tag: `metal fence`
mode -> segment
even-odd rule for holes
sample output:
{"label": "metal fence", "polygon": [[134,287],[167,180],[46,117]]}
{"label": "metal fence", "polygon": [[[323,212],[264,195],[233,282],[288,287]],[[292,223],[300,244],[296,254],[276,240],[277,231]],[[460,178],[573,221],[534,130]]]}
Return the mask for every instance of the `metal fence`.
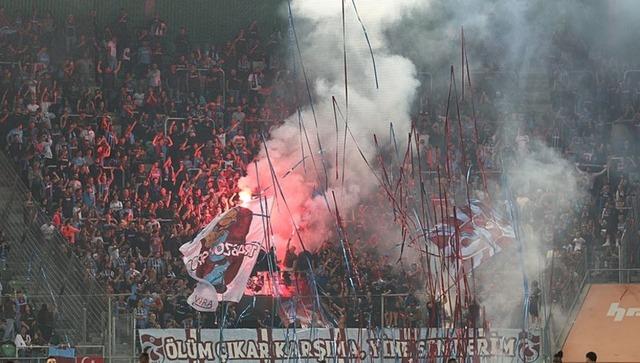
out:
{"label": "metal fence", "polygon": [[617,284],[636,283],[640,283],[640,268],[611,268],[609,269],[597,269],[577,270],[573,277],[562,294],[562,298],[555,300],[551,299],[547,301],[545,315],[545,347],[550,350],[546,353],[552,353],[561,348],[573,324],[575,317],[588,290],[589,285],[597,283],[613,283]]}
{"label": "metal fence", "polygon": [[619,234],[616,247],[609,247],[614,252],[605,256],[604,251],[598,249],[594,246],[589,246],[577,252],[559,251],[554,251],[547,257],[547,265],[543,274],[543,286],[548,287],[543,290],[544,300],[543,313],[545,326],[544,333],[546,354],[552,354],[561,348],[588,289],[589,285],[595,283],[640,283],[640,265],[638,235],[638,229],[640,200],[640,196],[633,196],[625,208],[627,215],[623,222],[619,224]]}
{"label": "metal fence", "polygon": [[624,269],[616,268],[614,269],[590,269],[585,271],[580,277],[579,281],[575,281],[575,286],[566,292],[567,299],[564,304],[550,304],[546,320],[545,331],[545,344],[551,354],[561,348],[575,320],[575,318],[588,291],[588,286],[592,284],[617,284],[640,283],[640,268],[630,268]]}
{"label": "metal fence", "polygon": [[104,289],[85,270],[80,260],[70,249],[67,241],[56,232],[51,239],[45,238],[40,228],[43,224],[50,223],[51,219],[36,203],[26,205],[28,190],[21,179],[21,175],[4,153],[0,153],[0,200],[3,204],[0,208],[0,226],[11,245],[6,267],[2,280],[4,287],[9,286],[14,290],[23,290],[27,296],[35,296],[28,301],[38,309],[44,303],[53,311],[55,331],[62,341],[74,344],[85,343],[95,343],[102,344],[105,338],[107,324],[106,315],[108,301],[100,297]]}
{"label": "metal fence", "polygon": [[[51,352],[51,346],[39,345],[30,345],[26,347],[16,347],[15,352],[12,357],[6,356],[0,357],[0,361],[5,361],[16,360],[23,363],[42,363],[47,362]],[[78,345],[76,346],[66,346],[54,347],[60,351],[67,351],[82,360],[91,362],[91,358],[105,357],[105,347],[101,345]],[[85,357],[88,359],[81,359]]]}

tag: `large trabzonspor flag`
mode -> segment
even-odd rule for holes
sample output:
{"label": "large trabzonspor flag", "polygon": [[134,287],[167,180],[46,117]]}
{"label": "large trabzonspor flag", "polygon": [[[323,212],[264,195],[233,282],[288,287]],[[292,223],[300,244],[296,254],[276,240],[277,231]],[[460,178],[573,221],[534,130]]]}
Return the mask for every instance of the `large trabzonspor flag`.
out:
{"label": "large trabzonspor flag", "polygon": [[[476,268],[484,261],[515,241],[515,234],[510,221],[488,205],[478,200],[471,200],[469,204],[457,209],[454,217],[452,211],[447,211],[445,221],[438,224],[429,231],[429,239],[441,249],[446,256],[460,259],[462,263],[461,268],[463,273],[467,273]],[[443,201],[433,198],[432,202],[438,209]],[[455,253],[458,248],[455,234],[457,228],[459,232],[459,251]]]}
{"label": "large trabzonspor flag", "polygon": [[259,254],[264,236],[263,222],[260,217],[254,217],[252,210],[241,206],[237,206],[220,215],[209,223],[192,241],[181,246],[180,251],[183,255],[183,260],[190,276],[199,282],[187,301],[191,306],[200,311],[215,311],[219,301],[231,301],[238,302],[243,295],[246,285]]}

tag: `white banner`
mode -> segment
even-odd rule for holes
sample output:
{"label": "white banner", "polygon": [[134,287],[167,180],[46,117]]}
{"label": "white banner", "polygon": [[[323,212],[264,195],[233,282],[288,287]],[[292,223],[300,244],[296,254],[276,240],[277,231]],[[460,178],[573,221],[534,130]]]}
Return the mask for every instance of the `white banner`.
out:
{"label": "white banner", "polygon": [[183,255],[183,261],[191,277],[197,280],[198,284],[188,299],[188,303],[198,311],[215,311],[219,301],[231,301],[238,302],[244,294],[248,279],[255,264],[264,239],[264,231],[262,217],[255,216],[253,211],[248,208],[237,206],[225,212],[210,222],[192,241],[181,246],[180,251]]}
{"label": "white banner", "polygon": [[485,332],[480,328],[477,337],[460,329],[384,329],[378,330],[356,329],[322,329],[287,329],[226,329],[222,331],[215,329],[165,329],[149,329],[139,330],[142,349],[148,352],[153,362],[224,362],[228,361],[255,362],[407,362],[440,362],[449,357],[477,357],[479,361],[503,362],[543,362],[540,331],[522,332],[518,330],[507,329]]}

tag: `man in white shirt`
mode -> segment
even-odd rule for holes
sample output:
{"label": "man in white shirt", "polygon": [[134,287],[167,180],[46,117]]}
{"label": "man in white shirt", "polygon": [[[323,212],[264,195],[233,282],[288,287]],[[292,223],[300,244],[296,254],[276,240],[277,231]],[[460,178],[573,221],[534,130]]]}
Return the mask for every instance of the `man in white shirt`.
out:
{"label": "man in white shirt", "polygon": [[153,64],[150,69],[148,73],[148,83],[149,87],[155,88],[157,90],[159,89],[162,83],[161,80],[161,72],[158,68],[157,64]]}
{"label": "man in white shirt", "polygon": [[117,212],[123,209],[123,205],[121,201],[119,201],[117,194],[116,196],[115,194],[114,199],[110,204],[109,209],[110,207],[111,212]]}
{"label": "man in white shirt", "polygon": [[248,78],[249,86],[249,88],[253,91],[258,91],[262,88],[262,84],[263,78],[262,72],[258,71],[251,73]]}
{"label": "man in white shirt", "polygon": [[579,233],[577,233],[575,238],[573,239],[574,251],[574,252],[578,252],[582,250],[584,248],[585,242],[586,242],[584,238],[583,239]]}
{"label": "man in white shirt", "polygon": [[52,140],[48,135],[45,140],[44,140],[42,144],[43,148],[42,155],[44,158],[49,160],[53,159],[53,153],[51,148],[52,144]]}
{"label": "man in white shirt", "polygon": [[80,133],[80,137],[82,138],[91,145],[93,145],[95,141],[95,133],[90,125],[87,125]]}
{"label": "man in white shirt", "polygon": [[36,102],[35,98],[28,106],[27,104],[27,108],[31,113],[35,113],[40,107]]}
{"label": "man in white shirt", "polygon": [[19,334],[17,334],[14,340],[15,345],[18,350],[19,350],[18,354],[22,356],[22,354],[27,352],[23,349],[31,345],[31,338],[29,334],[27,333],[27,329],[24,327],[22,327]]}
{"label": "man in white shirt", "polygon": [[108,65],[111,69],[115,69],[117,65],[117,41],[115,37],[112,37],[107,43],[106,47],[107,53],[107,61]]}

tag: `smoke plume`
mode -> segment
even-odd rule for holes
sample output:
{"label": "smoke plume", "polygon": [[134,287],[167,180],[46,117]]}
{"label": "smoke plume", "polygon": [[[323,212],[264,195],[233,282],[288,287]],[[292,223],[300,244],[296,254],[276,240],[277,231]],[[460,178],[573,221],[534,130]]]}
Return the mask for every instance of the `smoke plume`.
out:
{"label": "smoke plume", "polygon": [[[584,186],[580,185],[571,162],[533,131],[550,114],[551,109],[527,109],[533,103],[528,92],[542,84],[541,92],[549,92],[555,60],[569,58],[590,60],[596,53],[627,50],[633,36],[620,37],[619,44],[610,42],[621,29],[638,28],[631,11],[619,15],[620,23],[601,32],[607,22],[607,2],[592,1],[458,0],[444,1],[410,0],[357,2],[374,51],[380,88],[376,89],[371,59],[363,33],[350,1],[345,2],[348,85],[348,111],[344,86],[342,12],[340,1],[324,2],[301,0],[291,2],[300,49],[314,102],[317,128],[309,105],[303,108],[300,118],[295,114],[271,134],[267,144],[268,152],[288,205],[280,197],[271,214],[276,241],[286,241],[293,235],[293,223],[298,226],[307,250],[313,250],[335,232],[335,221],[326,206],[333,207],[332,191],[336,194],[343,218],[380,187],[348,136],[346,150],[342,149],[345,119],[338,117],[339,131],[335,127],[332,97],[336,98],[343,116],[348,115],[349,127],[369,162],[378,154],[371,135],[389,137],[389,121],[394,123],[399,142],[405,141],[410,125],[410,114],[419,79],[432,80],[431,102],[440,106],[429,109],[431,119],[445,115],[441,106],[445,101],[450,65],[454,64],[460,81],[460,30],[463,26],[475,94],[485,91],[494,106],[490,112],[479,111],[480,123],[494,125],[483,129],[483,141],[492,137],[496,151],[494,165],[507,176],[496,183],[492,200],[496,208],[505,210],[504,198],[509,195],[520,211],[519,225],[523,244],[523,264],[515,255],[496,256],[488,274],[480,270],[475,281],[479,291],[488,291],[481,298],[489,316],[497,321],[496,325],[514,325],[507,319],[499,320],[510,307],[516,312],[522,304],[513,303],[524,295],[522,272],[531,280],[538,279],[549,244],[538,228],[545,220],[529,211],[534,207],[544,206],[545,214],[557,221],[566,218],[572,207],[586,197]],[[261,151],[257,171],[252,168],[240,184],[245,187],[266,190],[277,195],[265,151]],[[500,75],[487,82],[476,76],[475,72],[493,72]],[[394,240],[397,228],[387,228],[385,239]],[[569,37],[556,37],[557,33],[580,34],[571,42]],[[635,2],[625,0],[622,7],[635,10]],[[301,128],[301,119],[308,134],[310,149]],[[469,122],[469,106],[462,108]],[[418,72],[429,72],[429,77],[420,76]],[[298,62],[298,79],[302,75]]]}
{"label": "smoke plume", "polygon": [[[480,112],[480,124],[487,125],[485,138],[494,139],[494,165],[506,175],[494,185],[492,200],[495,208],[506,210],[505,198],[510,197],[520,212],[517,224],[521,233],[522,257],[516,250],[496,256],[476,273],[475,285],[488,317],[495,326],[521,326],[523,317],[520,311],[524,294],[523,271],[529,281],[538,280],[545,263],[546,250],[552,246],[543,236],[540,228],[542,224],[564,220],[574,205],[585,197],[585,190],[580,186],[572,163],[562,157],[560,151],[552,148],[534,132],[534,128],[547,127],[544,114],[551,111],[549,105],[543,105],[534,110],[527,107],[534,102],[529,92],[539,86],[541,92],[550,92],[551,60],[558,56],[558,49],[584,57],[585,50],[578,47],[572,48],[557,42],[556,32],[571,31],[592,38],[601,36],[594,31],[593,24],[600,23],[598,5],[594,2],[566,1],[562,2],[546,1],[535,2],[516,0],[457,0],[433,2],[429,8],[408,13],[402,21],[388,31],[394,50],[411,58],[420,71],[429,73],[433,82],[432,100],[439,105],[444,103],[449,80],[449,67],[453,64],[460,77],[460,28],[464,27],[465,41],[475,92],[485,92],[492,101],[492,111]],[[543,220],[542,216],[528,212],[542,208],[551,221]],[[492,73],[489,81],[477,76],[477,72]],[[442,116],[442,107],[426,111]]]}
{"label": "smoke plume", "polygon": [[[293,225],[298,226],[305,249],[313,251],[330,236],[335,234],[335,219],[328,211],[327,206],[334,207],[332,193],[335,193],[341,214],[345,216],[376,188],[377,183],[358,152],[350,135],[347,136],[347,148],[343,150],[345,121],[366,157],[372,161],[376,152],[372,134],[389,135],[389,122],[395,122],[397,135],[406,135],[410,127],[409,111],[418,83],[415,76],[415,68],[411,61],[390,51],[385,33],[388,28],[400,20],[406,9],[414,7],[418,1],[412,0],[392,1],[362,1],[356,5],[367,30],[375,56],[379,85],[376,89],[372,60],[362,30],[350,1],[345,1],[347,65],[348,73],[348,105],[344,87],[342,12],[340,1],[324,2],[302,0],[291,3],[302,59],[309,80],[318,126],[316,130],[310,104],[302,110],[301,117],[294,115],[285,121],[284,125],[272,131],[265,150],[259,155],[258,172],[252,168],[240,184],[256,190],[258,179],[262,189],[273,183],[266,152],[272,162],[288,207],[280,197],[271,214],[276,241],[287,241],[294,232]],[[332,97],[336,98],[343,117],[338,117],[338,133],[335,126]],[[310,151],[300,125],[300,119],[304,124],[311,146]],[[284,178],[287,171],[303,159],[303,148],[306,159]],[[275,187],[269,192],[279,194]],[[298,246],[297,237],[291,241]]]}

